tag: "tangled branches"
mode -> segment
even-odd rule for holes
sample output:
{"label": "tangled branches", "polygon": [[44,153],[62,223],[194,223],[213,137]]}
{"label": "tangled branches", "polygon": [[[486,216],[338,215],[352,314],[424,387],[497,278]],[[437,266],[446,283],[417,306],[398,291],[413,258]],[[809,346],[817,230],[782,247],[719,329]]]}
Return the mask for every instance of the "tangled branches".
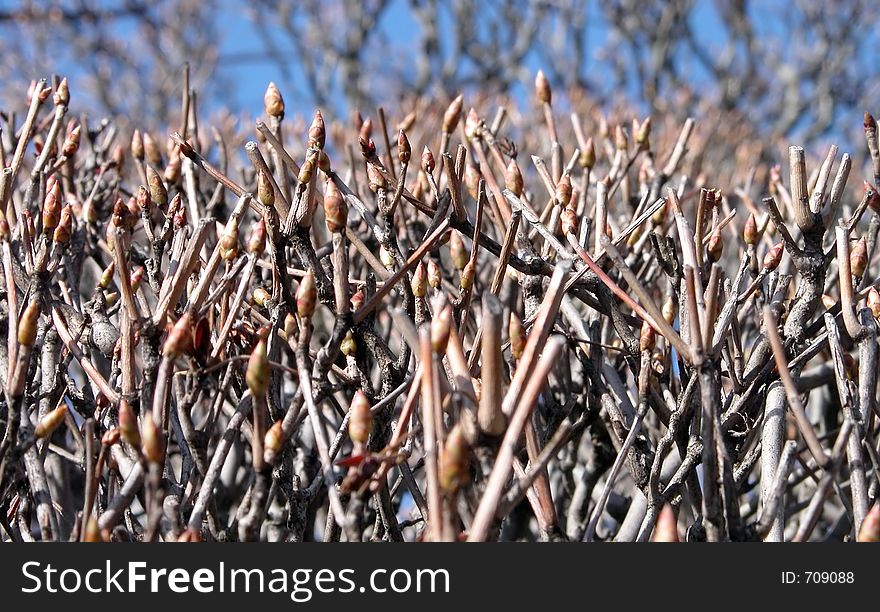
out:
{"label": "tangled branches", "polygon": [[[703,126],[690,119],[674,130],[652,128],[652,119],[584,126],[579,112],[562,128],[548,81],[539,72],[535,88],[541,124],[502,106],[491,120],[457,96],[447,105],[428,101],[399,121],[395,144],[384,108],[348,127],[316,114],[305,135],[285,123],[284,99],[272,83],[265,92],[265,113],[239,162],[216,129],[208,139],[185,73],[180,120],[163,151],[155,134],[134,132],[127,152],[113,123],[69,120],[67,81],[33,83],[23,124],[4,131],[0,190],[3,310],[0,523],[3,540],[492,540],[501,539],[705,540],[878,539],[877,344],[875,321],[880,302],[870,271],[880,227],[880,197],[869,182],[855,207],[845,186],[853,163],[834,146],[811,173],[802,147],[790,147],[790,181],[746,163],[724,194],[700,165]],[[866,114],[865,131],[877,185],[880,173],[876,122]],[[512,115],[521,120],[519,143],[512,140]]]}

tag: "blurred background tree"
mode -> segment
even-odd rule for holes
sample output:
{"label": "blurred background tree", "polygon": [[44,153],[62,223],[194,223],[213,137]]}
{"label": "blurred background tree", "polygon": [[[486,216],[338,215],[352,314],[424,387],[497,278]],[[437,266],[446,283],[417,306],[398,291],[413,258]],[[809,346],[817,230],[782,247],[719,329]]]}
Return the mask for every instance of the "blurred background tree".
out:
{"label": "blurred background tree", "polygon": [[[181,65],[188,60],[205,108],[258,113],[266,81],[275,79],[285,93],[290,110],[309,113],[316,104],[338,114],[423,93],[448,95],[458,90],[520,96],[529,91],[535,70],[542,67],[556,90],[569,89],[603,105],[626,101],[645,113],[655,110],[682,115],[698,112],[701,104],[711,104],[730,112],[731,121],[745,121],[770,137],[787,136],[806,140],[831,135],[840,143],[861,142],[854,116],[871,109],[878,92],[874,62],[880,50],[880,17],[867,0],[795,0],[785,3],[738,0],[299,0],[255,0],[247,3],[228,0],[66,0],[0,2],[0,81],[26,80],[55,71],[71,76],[79,103],[95,112],[127,115],[133,118],[174,117]],[[22,103],[1,97],[20,90],[8,87],[0,95],[4,108]]]}

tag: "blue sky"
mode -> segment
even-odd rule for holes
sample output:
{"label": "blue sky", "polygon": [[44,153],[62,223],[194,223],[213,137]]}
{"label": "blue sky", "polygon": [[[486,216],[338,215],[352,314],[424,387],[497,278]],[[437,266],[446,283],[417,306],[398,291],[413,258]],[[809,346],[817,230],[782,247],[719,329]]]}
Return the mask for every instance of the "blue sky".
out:
{"label": "blue sky", "polygon": [[[291,57],[286,71],[265,55],[265,47],[250,14],[252,4],[234,0],[205,0],[216,4],[219,53],[220,60],[215,74],[225,86],[219,94],[200,98],[200,108],[209,114],[222,106],[237,114],[253,116],[262,113],[262,95],[268,82],[274,80],[281,88],[290,114],[311,115],[315,107],[315,101],[298,69],[295,52],[284,35],[274,37],[281,56]],[[379,25],[380,36],[398,52],[390,54],[404,71],[413,67],[402,64],[415,53],[418,25],[410,13],[410,0],[392,0]],[[778,47],[783,54],[787,38],[782,34],[793,27],[783,25],[783,19],[798,13],[789,7],[768,1],[753,1],[748,4],[756,34],[762,41]],[[726,43],[726,29],[719,14],[715,0],[695,0],[689,19],[700,45],[715,56]],[[585,0],[588,12],[586,23],[588,39],[583,62],[588,68],[591,79],[600,83],[607,68],[596,58],[600,50],[608,46],[609,36],[602,14],[601,0]],[[525,77],[513,89],[512,94],[521,101],[528,100],[532,94],[533,75],[540,68],[546,68],[538,54],[533,52],[525,60]],[[107,25],[126,41],[132,54],[137,54],[138,22],[128,17]],[[675,61],[689,72],[692,85],[708,84],[710,79],[704,68],[684,50]],[[61,73],[75,75],[90,69],[88,64],[61,49],[56,70]],[[863,53],[858,59],[861,74],[873,74],[876,53]],[[616,95],[638,104],[640,93],[633,81],[627,88],[612,90]],[[446,11],[441,11],[441,36],[447,38],[453,36]],[[837,139],[857,136],[858,120],[854,121],[852,134],[847,121],[847,133],[830,135]],[[0,25],[0,52],[4,46],[3,32],[16,26],[8,22]],[[116,6],[119,0],[93,0],[99,6]],[[0,8],[8,9],[20,3],[0,0]],[[346,109],[324,109],[331,116]],[[391,108],[395,101],[378,100]],[[328,8],[334,5],[333,0],[326,0]],[[13,42],[15,37],[10,36],[5,40]]]}
{"label": "blue sky", "polygon": [[[309,116],[316,104],[304,80],[298,73],[295,63],[295,54],[283,35],[275,38],[279,48],[291,58],[287,79],[278,65],[265,58],[257,29],[249,17],[247,5],[235,0],[220,0],[221,9],[218,14],[220,32],[221,72],[228,82],[238,83],[224,103],[236,110],[257,115],[262,109],[262,94],[269,80],[275,80],[282,89],[289,111]],[[409,0],[392,0],[379,25],[381,35],[388,39],[388,44],[400,49],[399,57],[410,57],[417,52],[414,48],[418,25],[410,13]],[[713,55],[717,55],[726,43],[726,29],[714,0],[697,0],[690,16],[690,21],[698,43]],[[757,37],[772,44],[778,44],[783,54],[785,42],[783,18],[794,13],[778,3],[757,1],[748,4]],[[588,7],[587,27],[588,43],[583,61],[591,68],[590,77],[597,82],[602,80],[602,71],[607,69],[595,56],[610,43],[599,0],[585,0]],[[692,85],[710,84],[710,76],[699,62],[684,52],[675,60],[689,71]],[[511,93],[519,100],[528,100],[532,93],[532,76],[515,86]],[[531,53],[526,59],[525,66],[529,75],[533,75],[541,68],[546,68],[537,53]],[[613,92],[633,103],[643,102],[634,80],[627,90]],[[441,32],[451,29],[444,10],[441,14]]]}
{"label": "blue sky", "polygon": [[[262,109],[262,93],[268,81],[273,80],[282,85],[288,107],[295,112],[310,113],[314,102],[303,79],[296,79],[296,69],[290,70],[294,75],[293,81],[285,79],[280,68],[260,55],[262,49],[257,30],[241,3],[236,0],[221,0],[222,9],[219,13],[219,22],[222,35],[221,46],[221,59],[223,75],[239,85],[232,94],[232,105],[255,114]],[[408,0],[392,0],[379,25],[386,35],[394,34],[405,55],[412,52],[407,47],[415,42],[414,37],[407,37],[404,33],[415,32],[418,26],[409,11]],[[724,30],[712,1],[699,0],[692,18],[697,27],[699,40],[709,48],[718,48]],[[591,55],[607,43],[607,35],[600,11],[595,1],[587,0],[589,8],[588,28],[590,32],[590,42],[587,53]],[[770,34],[773,30],[775,10],[771,7],[763,7],[761,24]],[[543,64],[533,53],[525,65],[533,75]],[[522,95],[531,91],[531,81],[519,85],[515,94]],[[698,66],[693,66],[698,80],[702,69]],[[594,58],[585,58],[592,64]],[[287,49],[293,58],[293,50]]]}

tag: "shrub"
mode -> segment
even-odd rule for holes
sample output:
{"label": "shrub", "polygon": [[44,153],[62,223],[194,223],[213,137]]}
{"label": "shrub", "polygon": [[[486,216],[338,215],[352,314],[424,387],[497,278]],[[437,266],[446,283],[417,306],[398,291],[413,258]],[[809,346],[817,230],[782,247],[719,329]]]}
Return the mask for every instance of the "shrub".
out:
{"label": "shrub", "polygon": [[789,147],[788,173],[760,161],[769,144],[709,111],[699,122],[605,117],[577,98],[570,121],[561,119],[556,93],[539,72],[535,86],[537,109],[483,99],[424,100],[410,114],[382,110],[347,125],[316,114],[308,127],[286,121],[283,94],[271,83],[265,92],[265,114],[241,157],[228,132],[205,127],[189,89],[170,135],[137,131],[127,137],[109,120],[70,119],[67,81],[32,83],[22,126],[10,125],[2,145],[0,245],[4,275],[0,380],[4,387],[0,479],[2,538],[56,540],[374,540],[601,539],[630,540],[877,539],[877,292],[871,272],[880,224],[880,155],[874,118],[863,118],[873,174],[856,197],[846,188],[853,160],[833,147],[815,162],[798,146]]}

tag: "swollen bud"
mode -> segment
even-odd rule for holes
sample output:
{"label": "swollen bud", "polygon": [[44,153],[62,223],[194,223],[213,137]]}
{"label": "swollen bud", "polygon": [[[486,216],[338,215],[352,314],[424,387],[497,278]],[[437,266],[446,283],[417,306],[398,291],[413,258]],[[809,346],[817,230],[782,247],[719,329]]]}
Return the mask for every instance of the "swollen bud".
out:
{"label": "swollen bud", "polygon": [[850,264],[852,274],[857,277],[862,277],[866,269],[868,261],[866,241],[864,237],[857,242],[850,255]]}
{"label": "swollen bud", "polygon": [[483,123],[475,109],[472,106],[469,110],[465,120],[465,137],[469,140],[481,138],[483,134]]}
{"label": "swollen bud", "polygon": [[364,140],[370,140],[372,133],[372,120],[369,116],[364,119],[361,116],[359,112],[357,114],[357,121],[359,132],[359,138],[362,138]]}
{"label": "swollen bud", "polygon": [[284,331],[285,335],[288,340],[295,338],[298,334],[299,328],[296,318],[293,314],[288,313],[285,317],[284,326]]}
{"label": "swollen bud", "polygon": [[115,261],[111,261],[109,265],[104,269],[98,283],[98,287],[101,289],[107,289],[110,285],[113,279],[115,272]]}
{"label": "swollen bud", "polygon": [[388,187],[385,175],[377,165],[373,163],[369,163],[367,166],[367,176],[369,189],[374,193],[377,193],[380,189],[384,191]]}
{"label": "swollen bud", "polygon": [[266,339],[260,339],[250,356],[246,373],[246,382],[251,393],[256,398],[261,398],[265,396],[269,385],[269,366],[266,343]]}
{"label": "swollen bud", "polygon": [[869,290],[866,301],[868,307],[871,311],[873,316],[876,318],[880,318],[880,293],[876,288],[872,286]]}
{"label": "swollen bud", "polygon": [[298,176],[298,181],[303,184],[307,184],[311,182],[317,160],[317,156],[314,150],[311,150],[308,154],[303,164],[300,169],[300,172]]}
{"label": "swollen bud", "polygon": [[248,240],[247,249],[249,253],[259,256],[263,253],[266,243],[266,231],[265,222],[262,217],[253,227],[251,234]]}
{"label": "swollen bud", "polygon": [[[118,292],[105,292],[104,298],[107,308],[113,308],[118,301],[120,296]],[[114,352],[118,354],[119,353],[120,345],[116,344]]]}
{"label": "swollen bud", "polygon": [[412,111],[403,118],[397,126],[399,130],[409,131],[413,126],[417,118],[417,114],[416,111]]}
{"label": "swollen bud", "polygon": [[716,262],[720,260],[723,250],[723,239],[720,227],[716,227],[710,236],[707,246],[707,256],[710,262]]}
{"label": "swollen bud", "polygon": [[475,200],[477,200],[479,195],[479,186],[481,178],[480,172],[475,165],[469,163],[466,165],[464,177],[466,187],[470,196]]}
{"label": "swollen bud", "polygon": [[257,187],[259,201],[267,208],[273,207],[275,202],[275,197],[274,188],[268,173],[261,168],[258,173],[258,183]]}
{"label": "swollen bud", "polygon": [[344,231],[347,223],[348,213],[347,204],[342,194],[332,179],[328,178],[326,183],[323,203],[325,219],[328,230],[332,233],[336,233]]}
{"label": "swollen bud", "polygon": [[268,84],[268,85],[264,95],[264,107],[267,116],[283,120],[285,108],[283,99],[279,90],[273,81]]}
{"label": "swollen bud", "polygon": [[384,245],[380,245],[379,259],[385,268],[389,270],[394,270],[395,261],[392,254]]}
{"label": "swollen bud", "polygon": [[329,157],[324,150],[320,150],[318,156],[318,160],[317,164],[319,169],[326,174],[329,174],[331,170],[331,161]]}
{"label": "swollen bud", "polygon": [[356,342],[350,329],[346,334],[340,345],[340,350],[344,356],[348,357],[355,354],[357,347]]}
{"label": "swollen bud", "polygon": [[119,425],[119,430],[122,438],[132,446],[136,447],[140,446],[141,438],[135,413],[127,401],[122,401],[119,405],[118,417]]}
{"label": "swollen bud", "polygon": [[436,354],[441,355],[445,354],[450,334],[450,330],[452,322],[452,307],[447,303],[444,307],[437,312],[431,322],[430,330],[431,342],[432,348]]}
{"label": "swollen bud", "polygon": [[61,207],[61,188],[59,182],[55,181],[48,190],[43,204],[42,215],[43,231],[47,234],[56,227],[60,219]]}
{"label": "swollen bud", "polygon": [[149,191],[142,185],[138,188],[138,192],[136,198],[137,207],[142,214],[148,217],[150,216],[152,209],[152,200]]}
{"label": "swollen bud", "polygon": [[422,262],[419,262],[416,267],[413,273],[413,277],[411,281],[411,288],[415,297],[418,298],[424,298],[427,293],[427,274],[424,266]]}
{"label": "swollen bud", "polygon": [[53,95],[53,103],[57,106],[68,106],[70,99],[68,81],[66,77],[62,79]]}
{"label": "swollen bud", "polygon": [[83,535],[81,541],[85,543],[95,543],[104,541],[98,521],[94,516],[90,516],[85,525]]}
{"label": "swollen bud", "polygon": [[227,224],[221,237],[218,246],[221,257],[224,261],[229,261],[235,258],[238,252],[238,232],[239,228],[237,219],[233,217]]}
{"label": "swollen bud", "polygon": [[667,503],[663,507],[658,515],[651,541],[656,542],[678,542],[680,541],[677,529],[677,518],[671,505]]}
{"label": "swollen bud", "polygon": [[763,264],[764,269],[769,272],[775,270],[781,262],[784,247],[783,242],[780,241],[772,247],[764,257]]}
{"label": "swollen bud", "polygon": [[[111,219],[113,226],[118,227],[130,228],[134,225],[134,221],[131,217],[131,212],[129,208],[121,198],[117,198],[114,204],[112,211]],[[108,231],[112,231],[109,228]]]}
{"label": "swollen bud", "polygon": [[122,436],[120,429],[117,427],[108,430],[102,435],[101,440],[101,444],[106,447],[110,447],[119,442]]}
{"label": "swollen bud", "polygon": [[410,143],[403,129],[400,129],[398,135],[398,139],[397,143],[398,147],[398,158],[401,163],[408,163],[411,158],[412,151]]}
{"label": "swollen bud", "polygon": [[880,212],[880,193],[878,193],[877,188],[867,181],[864,181],[865,196],[867,199],[869,207],[876,212]]}
{"label": "swollen bud", "polygon": [[143,145],[145,158],[150,164],[157,167],[162,164],[162,155],[160,150],[158,144],[149,132],[144,132],[143,137]]}
{"label": "swollen bud", "polygon": [[282,429],[282,420],[277,420],[267,431],[264,440],[264,462],[270,465],[273,465],[283,446],[284,441],[284,437]]}
{"label": "swollen bud", "polygon": [[421,166],[423,171],[428,175],[432,174],[435,167],[435,160],[433,155],[430,149],[425,145],[421,157]]}
{"label": "swollen bud", "polygon": [[302,279],[297,290],[296,299],[297,311],[300,317],[304,319],[309,319],[315,311],[317,299],[317,292],[313,273],[311,268]]}
{"label": "swollen bud", "polygon": [[141,285],[146,272],[144,266],[139,266],[130,277],[131,285],[131,289],[133,293],[137,293]]}
{"label": "swollen bud", "polygon": [[253,290],[252,296],[252,302],[258,306],[266,308],[271,300],[271,295],[264,287],[258,287]]}
{"label": "swollen bud", "polygon": [[153,420],[152,415],[147,414],[143,420],[143,425],[141,433],[143,455],[148,461],[155,464],[161,464],[164,460],[164,454],[165,442],[163,433]]}
{"label": "swollen bud", "polygon": [[447,108],[444,114],[442,126],[442,131],[448,134],[453,132],[459,123],[463,106],[463,96],[460,94],[453,100]]}
{"label": "swollen bud", "polygon": [[174,197],[169,205],[169,211],[173,210],[172,221],[175,228],[180,228],[186,225],[186,209],[182,204],[181,194],[177,193]]}
{"label": "swollen bud", "polygon": [[857,538],[857,542],[880,542],[880,502],[877,502],[870,510],[863,520]]}
{"label": "swollen bud", "polygon": [[876,134],[877,124],[874,118],[870,112],[865,112],[863,116],[863,125],[866,135],[870,137]]}
{"label": "swollen bud", "polygon": [[743,239],[746,244],[752,246],[756,245],[759,237],[758,232],[757,223],[754,215],[750,213],[743,230]]}
{"label": "swollen bud", "polygon": [[561,221],[563,233],[565,235],[571,234],[576,235],[578,230],[579,223],[576,211],[570,205],[562,212]]}
{"label": "swollen bud", "polygon": [[152,202],[161,208],[165,207],[168,202],[168,195],[167,190],[159,174],[151,165],[147,165],[146,170],[147,178]]}
{"label": "swollen bud", "polygon": [[33,300],[28,305],[21,317],[19,321],[17,336],[20,345],[28,347],[33,345],[36,339],[38,328],[38,320],[40,312],[39,300]]}
{"label": "swollen bud", "polygon": [[515,159],[511,159],[506,169],[505,178],[505,187],[518,197],[522,195],[524,188],[524,183],[521,171]]}
{"label": "swollen bud", "polygon": [[140,130],[135,129],[132,135],[130,146],[130,150],[132,157],[139,161],[143,161],[145,155],[144,142]]}
{"label": "swollen bud", "polygon": [[641,150],[646,150],[650,148],[649,140],[651,129],[651,117],[649,116],[640,125],[636,133],[636,142],[639,146]]}
{"label": "swollen bud", "polygon": [[192,343],[192,335],[193,323],[191,313],[187,311],[176,322],[170,332],[163,346],[162,355],[169,358],[176,358],[188,351]]}
{"label": "swollen bud", "polygon": [[198,543],[202,541],[201,533],[198,529],[188,528],[181,532],[176,541],[179,543]]}
{"label": "swollen bud", "polygon": [[[359,143],[362,155],[366,160],[370,160],[376,157],[376,145],[372,139],[363,135],[363,127],[359,139]],[[369,119],[362,124],[365,126],[369,125]]]}
{"label": "swollen bud", "polygon": [[656,342],[656,333],[654,329],[647,321],[643,321],[640,332],[640,336],[639,338],[641,351],[651,351],[654,349]]}
{"label": "swollen bud", "polygon": [[672,296],[669,296],[664,303],[662,307],[662,315],[666,322],[672,325],[675,319],[676,314],[675,302]]}
{"label": "swollen bud", "polygon": [[37,424],[34,433],[35,437],[38,439],[50,436],[64,420],[68,410],[66,404],[62,404],[44,416]]}
{"label": "swollen bud", "polygon": [[572,196],[572,188],[570,175],[564,174],[557,183],[554,197],[559,206],[566,207],[570,201]]}
{"label": "swollen bud", "polygon": [[449,245],[450,249],[450,254],[453,264],[457,270],[463,270],[469,259],[469,255],[467,250],[461,237],[457,231],[452,231],[450,235]]}
{"label": "swollen bud", "polygon": [[364,290],[360,289],[351,296],[350,300],[351,308],[354,310],[359,310],[363,306],[365,299]]}
{"label": "swollen bud", "polygon": [[466,291],[472,288],[475,275],[475,262],[469,260],[460,274],[460,285],[461,289]]}
{"label": "swollen bud", "polygon": [[442,276],[440,268],[436,261],[432,259],[428,263],[427,269],[428,275],[428,282],[431,288],[436,290],[440,287]]}
{"label": "swollen bud", "polygon": [[373,425],[373,417],[370,404],[367,398],[363,392],[358,390],[353,397],[350,409],[350,417],[348,425],[348,430],[349,436],[354,443],[359,444],[366,444],[372,431]]}
{"label": "swollen bud", "polygon": [[325,145],[326,135],[325,124],[320,110],[316,110],[313,120],[308,132],[308,146],[320,149],[323,149]]}
{"label": "swollen bud", "polygon": [[168,164],[164,170],[164,180],[170,184],[176,184],[180,177],[181,173],[182,161],[179,149],[175,149],[170,155]]}
{"label": "swollen bud", "polygon": [[69,158],[73,157],[76,153],[79,147],[81,136],[81,126],[77,125],[76,127],[68,132],[62,146],[62,153]]}
{"label": "swollen bud", "polygon": [[592,169],[596,162],[596,154],[594,142],[592,137],[589,137],[586,142],[585,150],[581,151],[579,158],[580,166],[587,169]]}
{"label": "swollen bud", "polygon": [[514,359],[517,360],[522,356],[526,343],[526,335],[522,323],[519,318],[515,313],[511,313],[509,323],[509,333],[511,352]]}
{"label": "swollen bud", "polygon": [[652,215],[652,221],[655,226],[661,226],[664,222],[666,218],[667,212],[668,204],[665,200],[659,207]]}
{"label": "swollen bud", "polygon": [[615,136],[614,140],[616,149],[621,151],[625,151],[628,147],[628,141],[627,136],[622,126],[618,124],[615,129]]}
{"label": "swollen bud", "polygon": [[62,210],[59,224],[56,226],[53,236],[54,243],[63,244],[67,244],[70,240],[72,229],[72,225],[73,221],[72,216],[72,208],[70,204],[67,204]]}
{"label": "swollen bud", "polygon": [[543,104],[551,104],[552,98],[552,93],[549,82],[542,70],[538,70],[535,80],[535,89],[537,100]]}
{"label": "swollen bud", "polygon": [[32,96],[35,95],[40,102],[44,102],[49,96],[52,91],[51,87],[45,86],[46,82],[44,78],[39,81],[31,81],[31,85],[28,91],[28,103],[30,103]]}
{"label": "swollen bud", "polygon": [[459,422],[450,431],[439,458],[439,479],[442,490],[449,495],[455,494],[469,479],[469,459],[470,449],[464,434],[462,426]]}

